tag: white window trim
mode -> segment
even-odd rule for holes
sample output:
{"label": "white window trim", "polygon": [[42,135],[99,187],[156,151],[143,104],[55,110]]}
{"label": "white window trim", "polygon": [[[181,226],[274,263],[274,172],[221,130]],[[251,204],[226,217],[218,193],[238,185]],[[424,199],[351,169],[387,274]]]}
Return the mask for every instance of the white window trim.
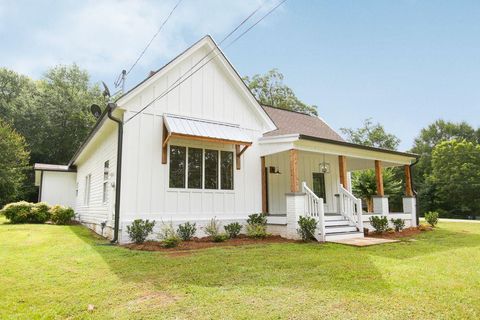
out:
{"label": "white window trim", "polygon": [[[107,160],[103,162],[103,171],[102,178],[103,176],[102,191],[102,203],[104,206],[108,205],[109,199],[109,182],[110,166],[110,162],[111,161]],[[105,180],[105,170],[107,170],[107,177]],[[105,167],[105,165],[108,161],[108,167]]]}
{"label": "white window trim", "polygon": [[84,191],[84,205],[89,207],[90,203],[91,183],[91,174],[87,174],[85,177],[84,182],[85,182]]}

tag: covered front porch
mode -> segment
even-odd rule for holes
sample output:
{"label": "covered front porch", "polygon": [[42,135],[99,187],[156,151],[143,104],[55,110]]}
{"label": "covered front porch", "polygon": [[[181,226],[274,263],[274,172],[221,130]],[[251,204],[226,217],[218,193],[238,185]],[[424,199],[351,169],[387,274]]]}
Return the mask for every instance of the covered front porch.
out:
{"label": "covered front porch", "polygon": [[[363,237],[363,228],[372,229],[368,219],[373,215],[386,216],[388,220],[400,218],[405,220],[407,226],[416,226],[416,205],[412,187],[410,169],[417,156],[411,154],[356,145],[351,143],[304,137],[297,135],[288,135],[265,138],[261,140],[262,160],[262,210],[268,214],[268,224],[269,232],[289,238],[297,238],[298,220],[300,216],[314,217],[318,222],[318,241],[324,241],[356,237]],[[362,201],[353,195],[350,176],[352,171],[374,169],[376,178],[377,192],[373,199],[373,213],[363,210]],[[389,198],[384,193],[382,170],[387,167],[402,167],[405,174],[405,180],[402,212],[392,212],[389,208]]]}

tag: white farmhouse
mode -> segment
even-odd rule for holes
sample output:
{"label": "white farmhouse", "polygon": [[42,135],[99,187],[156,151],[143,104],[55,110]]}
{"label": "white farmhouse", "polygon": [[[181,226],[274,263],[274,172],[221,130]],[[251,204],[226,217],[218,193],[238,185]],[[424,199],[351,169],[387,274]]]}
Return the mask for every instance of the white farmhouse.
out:
{"label": "white farmhouse", "polygon": [[[126,228],[134,219],[157,220],[156,228],[161,228],[161,222],[179,224],[187,221],[194,222],[200,227],[215,217],[224,224],[236,221],[244,223],[249,214],[263,212],[268,213],[268,231],[272,233],[295,239],[298,218],[302,215],[313,216],[319,221],[318,236],[319,241],[363,236],[363,227],[368,224],[369,214],[362,212],[362,203],[350,193],[349,172],[369,168],[376,169],[378,194],[373,203],[374,214],[406,219],[408,225],[416,225],[416,207],[410,177],[410,168],[416,161],[417,155],[362,146],[346,142],[320,118],[304,114],[260,105],[246,86],[239,75],[210,37],[206,36],[107,107],[86,140],[67,165],[36,164],[37,183],[40,187],[39,200],[74,207],[79,221],[98,233],[121,243],[129,242]],[[383,193],[382,167],[404,166],[406,177],[406,187],[402,213],[390,213],[388,199]]]}

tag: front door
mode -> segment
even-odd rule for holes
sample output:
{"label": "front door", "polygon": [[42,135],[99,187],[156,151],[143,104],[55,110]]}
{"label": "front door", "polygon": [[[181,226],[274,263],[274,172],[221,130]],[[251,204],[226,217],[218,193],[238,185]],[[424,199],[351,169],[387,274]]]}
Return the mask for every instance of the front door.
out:
{"label": "front door", "polygon": [[325,178],[325,174],[323,173],[314,172],[313,175],[312,179],[313,183],[313,190],[312,190],[318,197],[323,199],[324,204],[326,204],[326,191]]}

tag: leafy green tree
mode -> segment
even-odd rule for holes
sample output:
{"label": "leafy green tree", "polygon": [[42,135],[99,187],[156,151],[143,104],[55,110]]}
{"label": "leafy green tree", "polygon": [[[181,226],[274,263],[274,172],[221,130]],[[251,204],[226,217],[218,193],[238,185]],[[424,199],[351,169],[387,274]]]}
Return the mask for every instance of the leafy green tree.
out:
{"label": "leafy green tree", "polygon": [[420,212],[424,212],[436,210],[436,187],[433,182],[429,177],[432,173],[432,152],[436,145],[444,141],[449,141],[454,139],[459,141],[463,140],[480,143],[480,128],[476,131],[466,122],[455,123],[442,120],[438,120],[421,130],[419,136],[414,140],[414,145],[411,151],[421,156],[418,163],[414,167],[412,172],[419,198]]}
{"label": "leafy green tree", "polygon": [[394,135],[386,132],[383,126],[378,123],[374,124],[371,118],[367,118],[364,122],[362,127],[354,129],[348,128],[340,128],[341,132],[345,135],[347,140],[353,143],[368,146],[382,148],[392,150],[397,150],[401,140]]}
{"label": "leafy green tree", "polygon": [[253,78],[245,77],[243,79],[258,101],[262,104],[269,105],[284,109],[306,113],[313,115],[317,115],[317,107],[314,105],[309,105],[299,100],[291,88],[283,83],[284,75],[277,70],[279,69],[273,69],[262,75],[257,74],[252,77]]}
{"label": "leafy green tree", "polygon": [[428,179],[435,188],[436,199],[435,203],[440,211],[451,215],[472,216],[474,217],[480,213],[480,199],[479,195],[480,185],[480,145],[475,143],[464,140],[460,141],[453,139],[454,140],[444,141],[435,146],[432,153],[432,172]]}
{"label": "leafy green tree", "polygon": [[[358,171],[352,173],[352,190],[355,195],[365,201],[367,205],[367,211],[372,213],[373,209],[373,196],[377,194],[375,171],[372,168],[367,170]],[[390,195],[397,195],[402,193],[403,185],[402,180],[397,178],[394,168],[385,168],[382,173],[384,185],[384,190],[385,194]]]}
{"label": "leafy green tree", "polygon": [[0,208],[7,203],[20,199],[23,195],[22,190],[26,176],[26,171],[28,165],[29,155],[24,138],[19,134],[8,124],[4,121],[0,119],[0,204]]}

